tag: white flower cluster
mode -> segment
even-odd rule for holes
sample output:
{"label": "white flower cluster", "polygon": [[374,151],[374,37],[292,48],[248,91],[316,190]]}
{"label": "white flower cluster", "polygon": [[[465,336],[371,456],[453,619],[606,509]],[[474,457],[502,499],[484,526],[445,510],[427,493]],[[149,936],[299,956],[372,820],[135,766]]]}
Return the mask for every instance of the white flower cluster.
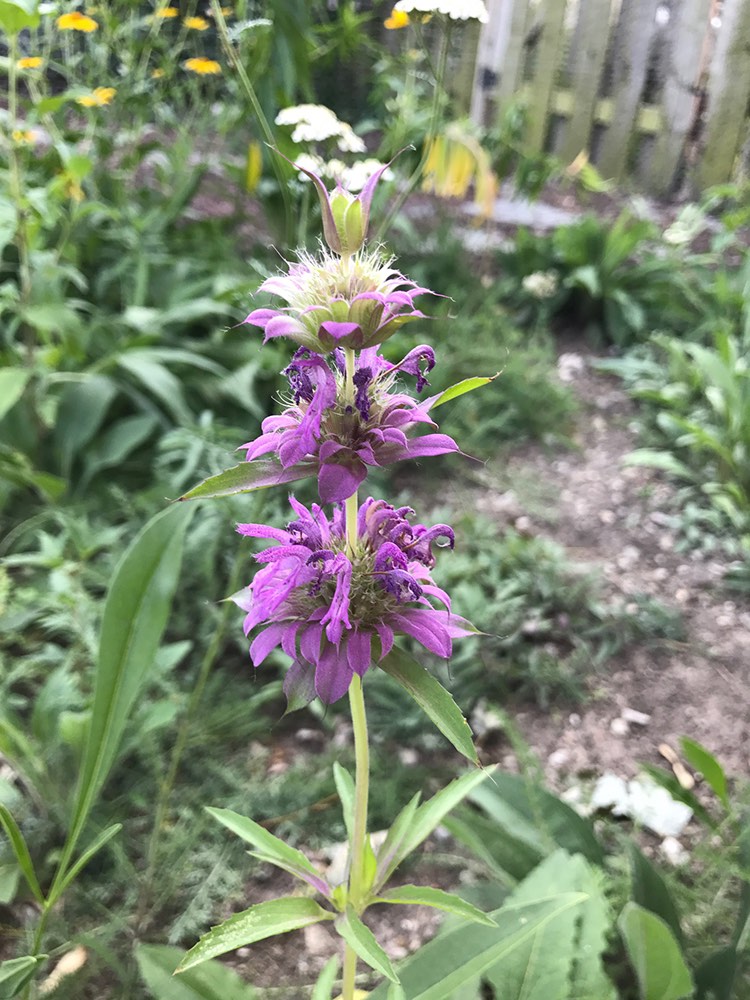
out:
{"label": "white flower cluster", "polygon": [[361,153],[365,151],[365,144],[354,132],[350,125],[340,120],[332,110],[322,105],[304,104],[285,108],[278,113],[274,123],[281,126],[293,126],[291,137],[294,143],[320,142],[330,139],[335,139],[337,148],[343,152]]}
{"label": "white flower cluster", "polygon": [[488,23],[488,13],[486,5],[482,0],[398,0],[394,9],[402,13],[442,14],[454,20],[477,20],[483,23]]}
{"label": "white flower cluster", "polygon": [[[322,178],[340,183],[343,188],[351,193],[356,193],[362,190],[367,181],[384,164],[373,158],[369,158],[356,162],[349,166],[337,159],[326,161],[321,157],[310,154],[302,153],[296,159],[297,166],[306,168]],[[386,170],[382,176],[382,180],[390,180],[394,177],[392,170]],[[300,172],[299,179],[306,181],[310,180],[306,174]]]}
{"label": "white flower cluster", "polygon": [[536,298],[541,300],[550,298],[554,296],[558,289],[558,276],[556,271],[547,271],[545,272],[535,272],[524,277],[522,281],[522,287],[531,295]]}

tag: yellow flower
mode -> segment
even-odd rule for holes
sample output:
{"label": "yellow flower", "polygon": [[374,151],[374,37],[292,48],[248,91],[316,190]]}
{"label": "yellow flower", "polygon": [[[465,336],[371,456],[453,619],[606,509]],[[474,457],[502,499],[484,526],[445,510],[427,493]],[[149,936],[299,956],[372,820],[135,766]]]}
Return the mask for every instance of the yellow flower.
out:
{"label": "yellow flower", "polygon": [[25,145],[30,145],[34,143],[36,138],[35,133],[31,130],[17,130],[12,131],[12,138],[14,142]]}
{"label": "yellow flower", "polygon": [[161,79],[164,75],[164,70],[160,68],[154,68],[151,73],[151,79]]}
{"label": "yellow flower", "polygon": [[195,57],[187,60],[182,64],[185,69],[200,75],[217,75],[222,73],[221,65],[217,61],[200,57]]}
{"label": "yellow flower", "polygon": [[74,30],[88,33],[97,30],[99,26],[97,21],[86,15],[76,11],[61,15],[57,20],[57,25],[60,30]]}
{"label": "yellow flower", "polygon": [[172,6],[166,6],[155,11],[153,16],[156,18],[169,19],[177,17],[179,14],[179,8]]}
{"label": "yellow flower", "polygon": [[43,62],[43,58],[36,56],[38,57],[26,57],[19,59],[17,65],[19,69],[35,69],[40,67]]}
{"label": "yellow flower", "polygon": [[99,107],[109,105],[116,93],[116,89],[111,87],[97,87],[91,94],[80,97],[76,99],[78,104],[84,107]]}
{"label": "yellow flower", "polygon": [[409,25],[410,21],[408,13],[402,11],[398,11],[394,8],[392,11],[390,16],[385,20],[384,25],[386,29],[394,30],[403,28]]}
{"label": "yellow flower", "polygon": [[203,31],[209,29],[209,23],[205,18],[198,16],[186,17],[183,23],[186,28],[192,30]]}

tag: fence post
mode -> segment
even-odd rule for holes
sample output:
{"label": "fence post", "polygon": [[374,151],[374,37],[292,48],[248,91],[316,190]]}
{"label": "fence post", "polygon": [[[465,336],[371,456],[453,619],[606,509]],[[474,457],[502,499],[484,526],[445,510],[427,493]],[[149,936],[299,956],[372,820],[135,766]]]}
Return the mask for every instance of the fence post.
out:
{"label": "fence post", "polygon": [[707,122],[702,143],[703,152],[695,172],[695,181],[698,188],[703,189],[731,178],[733,165],[742,142],[750,87],[750,4],[745,0],[725,0],[709,75]]}
{"label": "fence post", "polygon": [[482,27],[477,50],[473,89],[471,101],[471,120],[480,125],[486,124],[486,108],[489,95],[495,92],[499,76],[502,72],[510,38],[510,30],[514,4],[512,0],[488,0],[488,21]]}
{"label": "fence post", "polygon": [[557,153],[566,162],[572,161],[580,152],[589,148],[589,140],[593,125],[595,108],[599,95],[602,71],[610,30],[611,0],[581,0],[576,28],[573,38],[575,49],[571,54],[572,76],[571,86],[572,98],[572,114],[565,126]]}
{"label": "fence post", "polygon": [[543,0],[540,7],[541,20],[533,29],[537,37],[533,44],[536,50],[533,54],[534,64],[533,78],[530,85],[530,97],[528,103],[528,125],[526,135],[526,143],[530,152],[539,152],[543,150],[548,126],[548,117],[551,98],[558,70],[558,54],[562,46],[563,38],[563,26],[567,0]]}
{"label": "fence post", "polygon": [[614,98],[612,116],[603,139],[600,152],[596,159],[597,168],[604,177],[619,180],[626,174],[628,152],[636,121],[647,72],[649,54],[654,31],[656,10],[659,0],[631,0],[623,4],[617,34],[620,44],[615,54],[612,72],[612,91]]}
{"label": "fence post", "polygon": [[496,94],[496,120],[500,124],[521,83],[526,55],[525,37],[529,15],[529,0],[504,0],[512,8],[509,29],[509,39],[503,63],[499,67],[499,84]]}
{"label": "fence post", "polygon": [[687,137],[695,118],[698,103],[697,88],[703,66],[702,54],[706,41],[712,0],[683,0],[676,12],[667,50],[667,64],[661,103],[664,126],[656,141],[649,170],[649,185],[656,195],[667,196],[672,192],[678,167],[682,158]]}

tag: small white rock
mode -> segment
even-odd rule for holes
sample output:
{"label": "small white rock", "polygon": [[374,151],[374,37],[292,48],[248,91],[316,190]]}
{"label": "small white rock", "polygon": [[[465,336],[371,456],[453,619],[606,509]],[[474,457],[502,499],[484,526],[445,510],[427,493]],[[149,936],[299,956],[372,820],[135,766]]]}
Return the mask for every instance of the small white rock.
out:
{"label": "small white rock", "polygon": [[559,769],[563,767],[568,763],[570,756],[570,751],[564,748],[559,748],[551,753],[548,758],[548,762],[550,766],[556,769]]}
{"label": "small white rock", "polygon": [[628,734],[630,730],[629,722],[625,719],[620,717],[612,720],[610,724],[610,730],[613,735],[620,736],[624,736]]}
{"label": "small white rock", "polygon": [[684,865],[689,859],[689,854],[677,838],[672,836],[667,836],[662,842],[660,848],[661,852],[669,863],[675,866]]}
{"label": "small white rock", "polygon": [[651,715],[646,713],[627,707],[621,711],[621,718],[627,722],[635,725],[644,726],[648,725],[651,720]]}

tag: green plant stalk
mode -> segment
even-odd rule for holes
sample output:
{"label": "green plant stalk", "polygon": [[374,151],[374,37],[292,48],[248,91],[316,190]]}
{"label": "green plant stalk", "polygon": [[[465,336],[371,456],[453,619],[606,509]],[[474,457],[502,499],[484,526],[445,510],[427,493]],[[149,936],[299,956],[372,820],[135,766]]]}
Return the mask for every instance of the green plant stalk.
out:
{"label": "green plant stalk", "polygon": [[[211,0],[211,7],[217,28],[222,49],[235,72],[247,96],[267,143],[271,149],[276,149],[275,137],[261,106],[254,88],[240,59],[230,40],[224,15],[221,8],[220,0]],[[292,236],[292,212],[287,183],[277,158],[272,156],[272,166],[278,182],[284,206],[285,220],[285,229],[288,237]],[[287,243],[292,241],[287,239]]]}
{"label": "green plant stalk", "polygon": [[[18,38],[17,33],[12,33],[10,37],[9,54],[9,92],[8,96],[9,124],[9,145],[10,193],[17,215],[16,243],[19,255],[20,298],[23,306],[29,303],[31,294],[32,282],[26,207],[24,203],[21,167],[16,144],[12,134],[18,124],[18,88],[17,84]],[[34,341],[32,328],[24,321],[25,337],[27,352],[27,363],[31,366],[34,360]]]}
{"label": "green plant stalk", "polygon": [[[160,788],[153,825],[147,851],[147,867],[141,886],[136,914],[136,926],[140,928],[150,899],[149,894],[156,870],[157,853],[166,814],[195,714],[202,700],[206,685],[224,637],[233,605],[226,599],[221,616],[205,654],[173,747],[167,774]],[[229,593],[235,593],[239,586],[240,579],[245,566],[245,557],[238,557],[235,561],[229,583]]]}
{"label": "green plant stalk", "polygon": [[379,229],[374,242],[378,244],[383,242],[385,235],[408,198],[414,190],[421,177],[428,158],[432,143],[437,133],[441,96],[444,91],[444,82],[450,45],[451,31],[451,24],[449,19],[442,37],[437,70],[435,74],[435,86],[428,132],[423,145],[423,150],[419,162],[409,178],[405,186],[399,194]]}

